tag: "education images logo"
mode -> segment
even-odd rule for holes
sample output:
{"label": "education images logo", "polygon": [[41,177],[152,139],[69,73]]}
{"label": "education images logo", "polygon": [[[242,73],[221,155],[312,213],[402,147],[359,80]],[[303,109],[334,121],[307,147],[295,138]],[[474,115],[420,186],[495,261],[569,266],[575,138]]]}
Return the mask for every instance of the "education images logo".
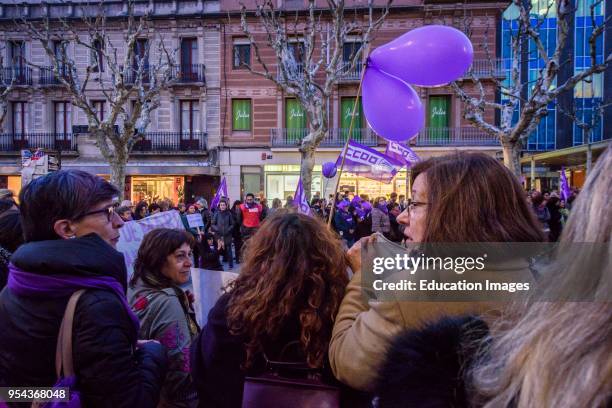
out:
{"label": "education images logo", "polygon": [[[413,275],[429,271],[435,271],[445,273],[451,272],[457,275],[462,275],[466,272],[476,272],[485,271],[486,253],[477,257],[447,257],[419,255],[411,255],[404,253],[389,257],[373,257],[372,262],[372,274],[381,275],[386,272],[399,271]],[[376,279],[372,282],[372,286],[375,291],[501,291],[513,293],[517,291],[530,291],[530,282],[497,282],[486,279],[482,280],[428,279],[420,279],[416,281],[409,279],[403,279],[392,281]]]}

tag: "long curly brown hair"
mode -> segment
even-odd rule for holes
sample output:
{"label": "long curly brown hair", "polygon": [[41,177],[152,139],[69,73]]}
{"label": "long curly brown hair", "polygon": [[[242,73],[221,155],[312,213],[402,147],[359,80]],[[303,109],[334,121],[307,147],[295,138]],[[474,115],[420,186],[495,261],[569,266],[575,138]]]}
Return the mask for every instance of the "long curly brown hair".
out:
{"label": "long curly brown hair", "polygon": [[243,365],[246,369],[251,366],[257,354],[263,352],[263,345],[278,338],[283,328],[292,323],[299,322],[301,332],[299,341],[309,366],[315,368],[322,367],[326,358],[334,320],[348,282],[346,258],[341,243],[334,233],[329,230],[324,223],[316,218],[279,209],[273,216],[265,221],[255,235],[249,239],[244,250],[244,261],[239,277],[228,286],[230,296],[227,319],[231,334],[246,337],[246,359]]}

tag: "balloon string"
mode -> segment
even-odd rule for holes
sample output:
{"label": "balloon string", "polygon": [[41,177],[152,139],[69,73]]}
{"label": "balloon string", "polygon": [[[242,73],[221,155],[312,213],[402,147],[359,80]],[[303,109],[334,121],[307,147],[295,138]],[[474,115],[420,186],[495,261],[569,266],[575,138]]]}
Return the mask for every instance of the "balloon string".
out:
{"label": "balloon string", "polygon": [[[332,204],[330,214],[328,220],[328,227],[331,228],[331,223],[333,219],[335,211],[336,198],[338,194],[339,185],[341,179],[345,161],[346,155],[351,138],[355,115],[356,110],[361,93],[362,85],[365,74],[366,69],[368,64],[366,59],[362,72],[358,88],[357,95],[354,102],[349,129],[346,142],[343,148],[342,155],[341,165],[338,171],[338,177],[337,179],[333,197],[332,198]],[[369,48],[369,43],[367,47]],[[367,52],[364,54],[367,55]]]}

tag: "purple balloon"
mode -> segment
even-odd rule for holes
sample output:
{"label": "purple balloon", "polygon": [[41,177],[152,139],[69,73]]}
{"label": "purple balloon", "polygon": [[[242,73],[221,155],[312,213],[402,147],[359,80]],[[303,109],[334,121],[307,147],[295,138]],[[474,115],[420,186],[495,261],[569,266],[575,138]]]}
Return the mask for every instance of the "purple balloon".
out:
{"label": "purple balloon", "polygon": [[424,124],[425,118],[423,106],[417,93],[411,86],[376,69],[368,66],[364,75],[362,87],[363,108],[365,116],[370,127],[379,135],[388,140],[399,142],[403,142],[416,136]]}
{"label": "purple balloon", "polygon": [[440,86],[461,78],[471,66],[473,59],[473,47],[467,36],[462,32],[452,27],[437,25],[428,25],[409,31],[396,39],[375,49],[370,55],[370,62],[375,67],[410,84],[421,86]]}
{"label": "purple balloon", "polygon": [[334,162],[327,162],[323,164],[322,169],[322,173],[324,177],[329,178],[333,178],[336,174],[337,170],[336,163]]}

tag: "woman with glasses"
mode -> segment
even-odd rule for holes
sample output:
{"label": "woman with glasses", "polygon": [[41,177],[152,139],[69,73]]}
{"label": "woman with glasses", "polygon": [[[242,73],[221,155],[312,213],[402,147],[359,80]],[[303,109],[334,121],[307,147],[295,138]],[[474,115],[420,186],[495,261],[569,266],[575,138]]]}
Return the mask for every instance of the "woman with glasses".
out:
{"label": "woman with glasses", "polygon": [[153,339],[158,341],[167,348],[168,359],[168,371],[162,389],[159,407],[197,407],[197,395],[191,380],[189,366],[189,357],[190,343],[199,331],[190,297],[181,287],[189,281],[193,264],[191,260],[192,251],[195,241],[189,232],[172,229],[160,228],[148,232],[141,243],[134,266],[134,273],[130,281],[130,304],[141,322],[139,337],[144,340]]}
{"label": "woman with glasses", "polygon": [[[411,168],[413,199],[406,210],[397,217],[397,221],[405,226],[403,234],[407,244],[424,242],[430,243],[509,242],[541,242],[545,239],[534,216],[525,199],[521,186],[513,174],[494,158],[479,153],[461,153],[422,161]],[[393,336],[403,329],[416,327],[443,316],[486,311],[490,305],[467,302],[418,302],[396,301],[364,303],[362,299],[361,276],[361,247],[376,239],[376,235],[363,239],[354,245],[348,253],[350,266],[354,273],[336,319],[330,347],[330,361],[334,373],[339,380],[357,389],[371,391],[375,385],[375,379]],[[500,271],[528,272],[528,264],[518,263]],[[486,273],[497,273],[497,270],[487,270]]]}
{"label": "woman with glasses", "polygon": [[55,362],[57,338],[68,300],[78,291],[72,334],[72,352],[75,375],[82,405],[89,407],[156,407],[159,399],[159,393],[166,369],[166,356],[162,346],[155,342],[139,343],[138,338],[139,322],[126,301],[127,273],[122,254],[115,249],[124,221],[114,212],[118,189],[101,178],[78,170],[55,172],[35,180],[22,189],[20,195],[20,210],[25,243],[12,255],[7,286],[0,295],[0,387],[25,386],[52,387],[57,381]]}

